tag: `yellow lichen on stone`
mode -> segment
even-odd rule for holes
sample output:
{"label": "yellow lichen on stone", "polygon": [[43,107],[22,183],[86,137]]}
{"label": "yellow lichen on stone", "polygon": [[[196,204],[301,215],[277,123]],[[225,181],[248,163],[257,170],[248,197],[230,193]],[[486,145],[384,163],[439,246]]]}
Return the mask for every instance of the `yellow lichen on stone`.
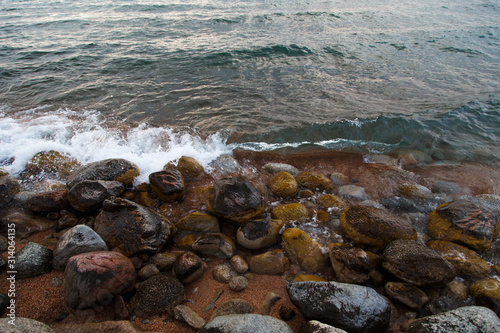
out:
{"label": "yellow lichen on stone", "polygon": [[500,302],[500,280],[497,278],[487,278],[476,281],[470,287],[470,293],[474,300],[477,305],[489,307],[491,309],[496,311]]}
{"label": "yellow lichen on stone", "polygon": [[297,193],[298,189],[298,184],[294,176],[289,173],[285,171],[280,171],[271,178],[269,185],[272,192],[277,196],[285,198],[293,196]]}
{"label": "yellow lichen on stone", "polygon": [[114,180],[122,183],[126,186],[130,186],[132,185],[135,178],[135,177],[139,176],[140,173],[139,168],[131,168],[133,169],[129,169],[125,172],[117,176]]}
{"label": "yellow lichen on stone", "polygon": [[308,218],[309,216],[307,208],[303,205],[299,203],[290,203],[292,204],[287,204],[276,207],[271,211],[271,217],[274,219],[278,219],[282,220],[285,224],[293,221],[302,222]]}
{"label": "yellow lichen on stone", "polygon": [[70,173],[80,166],[82,164],[66,153],[59,153],[61,152],[50,150],[52,151],[43,151],[38,153],[34,155],[31,159],[25,166],[25,171],[30,175],[37,175],[44,172],[47,173],[57,173],[59,177],[64,179],[68,177]]}
{"label": "yellow lichen on stone", "polygon": [[327,280],[321,277],[316,275],[302,274],[297,276],[293,279],[293,283],[294,282],[313,281],[326,282]]}
{"label": "yellow lichen on stone", "polygon": [[205,171],[202,165],[201,165],[193,158],[185,156],[182,156],[179,160],[177,164],[177,168],[183,175],[185,177],[188,179],[195,179],[201,177],[204,173]]}
{"label": "yellow lichen on stone", "polygon": [[296,179],[301,186],[308,189],[313,190],[330,191],[335,189],[335,185],[331,179],[320,173],[312,171],[303,171],[297,175]]}
{"label": "yellow lichen on stone", "polygon": [[321,207],[325,209],[334,208],[332,209],[338,210],[342,210],[346,208],[347,206],[346,202],[340,197],[335,195],[329,194],[326,194],[319,196],[317,201],[320,206]]}
{"label": "yellow lichen on stone", "polygon": [[324,270],[326,261],[327,261],[328,257],[319,243],[302,230],[295,228],[289,228],[284,231],[282,235],[282,245],[293,261],[297,263],[304,271],[313,272],[320,272]]}

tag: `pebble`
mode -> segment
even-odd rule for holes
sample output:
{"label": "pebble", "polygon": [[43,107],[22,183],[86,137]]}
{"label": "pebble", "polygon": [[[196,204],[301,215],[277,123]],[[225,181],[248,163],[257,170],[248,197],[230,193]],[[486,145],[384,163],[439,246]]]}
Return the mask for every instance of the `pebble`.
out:
{"label": "pebble", "polygon": [[240,256],[238,255],[234,255],[230,260],[231,265],[232,265],[236,272],[240,273],[241,274],[246,273],[248,270],[248,265],[246,261]]}
{"label": "pebble", "polygon": [[242,276],[236,276],[231,278],[230,278],[229,282],[228,280],[229,287],[232,291],[239,292],[243,291],[244,290],[248,287],[248,280],[246,277]]}
{"label": "pebble", "polygon": [[221,282],[222,283],[227,283],[231,280],[230,279],[238,275],[236,271],[229,265],[229,264],[226,263],[218,265],[213,269],[212,274],[213,278],[217,281]]}

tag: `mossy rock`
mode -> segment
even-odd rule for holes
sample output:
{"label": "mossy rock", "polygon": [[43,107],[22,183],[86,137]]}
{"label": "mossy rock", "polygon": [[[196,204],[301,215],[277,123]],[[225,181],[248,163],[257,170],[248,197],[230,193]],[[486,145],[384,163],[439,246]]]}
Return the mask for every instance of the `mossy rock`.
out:
{"label": "mossy rock", "polygon": [[393,241],[398,239],[417,240],[417,233],[409,221],[382,209],[366,206],[356,206],[347,207],[342,213],[340,219],[340,224],[342,229],[348,238],[359,244],[367,245],[379,250],[383,249],[388,244]]}
{"label": "mossy rock", "polygon": [[251,256],[247,260],[250,271],[256,274],[275,275],[281,275],[288,269],[289,265],[289,259],[287,258],[282,250],[277,249],[260,254]]}
{"label": "mossy rock", "polygon": [[306,272],[318,273],[323,271],[329,255],[324,250],[320,244],[306,233],[298,228],[289,228],[284,231],[282,235],[282,246],[293,262],[295,262]]}
{"label": "mossy rock", "polygon": [[87,164],[76,169],[70,174],[67,180],[67,185],[71,188],[77,183],[84,180],[93,180],[118,181],[122,183],[126,186],[131,186],[135,178],[140,174],[139,169],[136,165],[131,162],[124,159],[107,159],[105,160],[99,161]]}
{"label": "mossy rock", "polygon": [[176,223],[177,234],[185,235],[188,234],[200,235],[206,233],[219,233],[220,231],[219,223],[217,217],[207,213],[203,212],[196,211],[192,212],[185,216]]}
{"label": "mossy rock", "polygon": [[331,191],[335,189],[335,185],[331,179],[322,174],[318,172],[310,171],[303,171],[297,175],[296,179],[300,186],[304,188],[309,189],[315,191],[315,190],[326,191]]}
{"label": "mossy rock", "polygon": [[299,203],[291,203],[275,207],[271,212],[271,217],[275,219],[280,219],[286,224],[292,222],[292,221],[301,222],[305,221],[309,216],[307,208],[303,205]]}
{"label": "mossy rock", "polygon": [[467,200],[459,200],[443,204],[437,207],[429,216],[428,226],[429,236],[435,239],[444,240],[461,243],[478,250],[487,250],[491,248],[492,243],[499,234],[500,230],[500,225],[498,217],[491,211],[483,206]]}
{"label": "mossy rock", "polygon": [[69,154],[52,150],[50,151],[45,151],[35,154],[25,166],[25,172],[28,175],[40,175],[41,173],[56,174],[62,179],[66,178],[76,169],[81,166],[81,163],[79,162]]}
{"label": "mossy rock", "polygon": [[244,222],[239,228],[236,235],[238,243],[242,246],[246,248],[255,250],[269,247],[276,243],[280,231],[284,224],[282,220],[274,219],[259,219],[257,220],[252,220]]}
{"label": "mossy rock", "polygon": [[405,184],[401,186],[399,190],[401,194],[407,197],[412,198],[418,198],[423,199],[427,198],[432,195],[432,194],[431,190],[424,186],[417,184]]}
{"label": "mossy rock", "polygon": [[177,164],[177,170],[179,170],[187,180],[193,180],[197,179],[201,177],[205,174],[205,171],[202,165],[197,161],[193,158],[185,156],[182,156],[179,160]]}
{"label": "mossy rock", "polygon": [[324,194],[320,196],[319,196],[317,200],[317,202],[321,208],[326,209],[330,209],[339,212],[346,208],[348,206],[346,202],[340,197],[332,194]]}
{"label": "mossy rock", "polygon": [[293,175],[285,171],[280,171],[271,178],[269,185],[270,189],[274,195],[284,198],[292,197],[297,193],[298,189],[298,183]]}

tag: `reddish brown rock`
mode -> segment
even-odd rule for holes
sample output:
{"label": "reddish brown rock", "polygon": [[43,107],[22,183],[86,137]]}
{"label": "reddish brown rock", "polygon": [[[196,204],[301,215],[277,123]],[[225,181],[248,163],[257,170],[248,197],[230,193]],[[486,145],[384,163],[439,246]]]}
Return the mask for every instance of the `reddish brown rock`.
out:
{"label": "reddish brown rock", "polygon": [[69,206],[68,199],[68,192],[67,188],[62,190],[51,191],[36,193],[28,198],[26,202],[26,207],[33,212],[40,213],[58,212],[65,209]]}
{"label": "reddish brown rock", "polygon": [[204,262],[195,254],[191,252],[185,252],[178,256],[173,266],[173,271],[177,278],[184,284],[188,284],[193,282],[202,276],[206,266]]}

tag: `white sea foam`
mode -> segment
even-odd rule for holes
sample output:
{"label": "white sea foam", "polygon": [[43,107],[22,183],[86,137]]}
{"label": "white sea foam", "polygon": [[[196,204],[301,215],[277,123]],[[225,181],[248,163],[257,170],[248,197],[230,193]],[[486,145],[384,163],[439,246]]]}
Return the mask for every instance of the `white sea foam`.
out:
{"label": "white sea foam", "polygon": [[13,174],[18,174],[23,170],[26,163],[38,152],[53,150],[69,154],[84,164],[109,158],[124,158],[139,166],[141,173],[136,182],[143,182],[148,180],[148,175],[152,172],[161,170],[166,163],[176,160],[182,156],[189,156],[194,158],[207,169],[210,170],[210,162],[220,155],[231,153],[233,146],[226,144],[228,134],[224,131],[219,131],[205,138],[192,129],[176,130],[171,128],[153,127],[143,124],[136,127],[130,127],[120,122],[109,123],[99,112],[93,111],[77,112],[62,109],[54,111],[34,109],[12,115],[0,114],[0,166]]}

